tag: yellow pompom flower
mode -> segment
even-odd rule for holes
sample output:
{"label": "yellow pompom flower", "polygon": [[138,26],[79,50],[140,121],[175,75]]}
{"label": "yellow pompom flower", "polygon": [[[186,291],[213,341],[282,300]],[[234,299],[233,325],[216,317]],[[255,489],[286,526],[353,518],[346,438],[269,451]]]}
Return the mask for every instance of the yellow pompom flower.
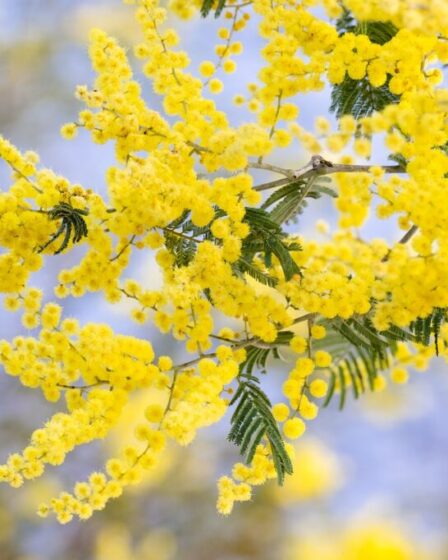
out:
{"label": "yellow pompom flower", "polygon": [[330,366],[332,362],[332,358],[331,355],[326,351],[320,350],[315,352],[314,358],[316,366],[319,367],[324,368]]}
{"label": "yellow pompom flower", "polygon": [[283,432],[285,436],[289,439],[293,440],[297,439],[303,435],[306,429],[306,424],[302,419],[298,418],[293,418],[288,420],[287,420],[283,426]]}
{"label": "yellow pompom flower", "polygon": [[327,392],[328,388],[328,383],[325,381],[321,379],[316,379],[311,382],[310,387],[310,391],[311,395],[317,398],[321,398],[325,396]]}
{"label": "yellow pompom flower", "polygon": [[228,59],[224,61],[222,66],[224,71],[227,73],[231,73],[235,72],[237,68],[237,65],[234,60]]}
{"label": "yellow pompom flower", "polygon": [[324,326],[318,325],[313,325],[311,328],[311,336],[316,340],[325,338],[326,334],[326,330]]}
{"label": "yellow pompom flower", "polygon": [[199,65],[199,70],[202,76],[209,78],[215,73],[216,69],[215,65],[213,62],[209,61],[204,61]]}
{"label": "yellow pompom flower", "polygon": [[274,405],[273,404],[272,411],[273,415],[276,421],[279,422],[283,422],[288,418],[290,411],[289,407],[286,404],[282,403],[278,403]]}
{"label": "yellow pompom flower", "polygon": [[60,132],[61,132],[62,137],[66,139],[73,139],[76,135],[78,130],[78,126],[74,123],[68,123],[64,125],[63,125]]}
{"label": "yellow pompom flower", "polygon": [[222,81],[216,78],[214,78],[210,80],[209,84],[209,88],[212,93],[216,94],[220,93],[223,89],[223,85]]}
{"label": "yellow pompom flower", "polygon": [[300,336],[294,336],[291,340],[289,344],[293,351],[300,354],[301,353],[305,352],[308,346],[308,343],[306,339]]}
{"label": "yellow pompom flower", "polygon": [[407,383],[409,378],[409,374],[407,370],[405,368],[399,367],[394,367],[391,371],[391,372],[390,376],[392,381],[397,384],[403,384]]}
{"label": "yellow pompom flower", "polygon": [[160,356],[158,362],[158,366],[161,371],[169,371],[173,366],[173,362],[170,356]]}

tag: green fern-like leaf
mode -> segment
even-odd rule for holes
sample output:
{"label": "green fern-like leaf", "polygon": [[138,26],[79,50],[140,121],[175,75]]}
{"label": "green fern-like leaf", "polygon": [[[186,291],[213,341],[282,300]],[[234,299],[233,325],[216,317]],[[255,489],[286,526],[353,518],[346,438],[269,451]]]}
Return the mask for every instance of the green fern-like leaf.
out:
{"label": "green fern-like leaf", "polygon": [[48,211],[48,218],[53,221],[61,220],[59,227],[46,243],[38,249],[39,253],[43,251],[50,245],[59,238],[62,237],[62,242],[58,249],[53,253],[58,254],[64,251],[72,238],[73,245],[80,242],[82,238],[88,236],[88,230],[84,216],[88,216],[88,210],[76,208],[69,203],[61,202]]}
{"label": "green fern-like leaf", "polygon": [[246,346],[246,360],[240,364],[240,375],[251,377],[255,368],[256,368],[265,374],[267,360],[271,354],[274,358],[279,359],[280,357],[278,349],[283,346],[288,346],[290,341],[294,335],[292,331],[282,331],[277,334],[277,338],[274,342],[267,344],[257,344]]}
{"label": "green fern-like leaf", "polygon": [[432,338],[434,341],[435,348],[437,356],[439,353],[439,336],[441,327],[447,319],[447,310],[442,308],[435,308],[427,317],[419,318],[410,324],[410,330],[413,334],[415,338],[415,341],[426,346],[430,344]]}
{"label": "green fern-like leaf", "polygon": [[377,88],[373,87],[367,78],[359,80],[354,80],[347,75],[342,83],[333,86],[331,97],[330,111],[335,113],[338,118],[344,115],[349,114],[357,119],[370,115],[376,111],[380,111],[389,104],[395,104],[399,102],[400,97],[390,92],[388,86],[388,82],[382,86]]}
{"label": "green fern-like leaf", "polygon": [[[390,75],[385,84],[377,88],[372,86],[366,76],[360,80],[354,80],[346,75],[342,83],[334,85],[332,89],[330,111],[335,113],[338,118],[348,113],[357,119],[370,115],[374,112],[382,110],[386,105],[399,103],[400,97],[390,92],[388,86]],[[391,40],[396,34],[398,30],[391,22],[372,21],[356,22],[348,10],[344,10],[343,14],[336,24],[339,34],[342,35],[348,32],[366,35],[374,43],[382,45]]]}
{"label": "green fern-like leaf", "polygon": [[373,390],[377,375],[391,366],[393,357],[397,349],[397,341],[415,341],[416,338],[413,333],[397,327],[392,327],[385,331],[380,332],[375,329],[369,318],[364,316],[352,318],[347,320],[338,319],[323,321],[327,329],[327,335],[324,339],[314,342],[313,347],[317,349],[324,349],[332,354],[333,362],[329,369],[330,381],[324,405],[328,406],[338,391],[339,397],[339,409],[345,406],[347,389],[351,386],[355,400],[368,389]]}
{"label": "green fern-like leaf", "polygon": [[288,243],[286,239],[286,234],[278,223],[273,220],[271,215],[265,210],[261,208],[247,208],[244,220],[250,227],[251,233],[243,240],[242,249],[242,257],[246,263],[251,264],[255,256],[260,255],[264,260],[265,266],[269,268],[272,266],[272,255],[276,256],[281,266],[286,280],[290,280],[296,274],[301,274],[300,269],[291,256],[291,251],[297,251],[301,248],[296,244]]}
{"label": "green fern-like leaf", "polygon": [[314,342],[313,347],[317,349],[325,349],[333,355],[333,363],[329,370],[330,380],[324,406],[328,406],[338,391],[339,395],[339,407],[343,408],[346,401],[347,389],[351,386],[354,398],[358,398],[367,388],[373,391],[376,378],[380,372],[390,368],[398,347],[396,342],[401,341],[419,343],[427,346],[434,342],[436,353],[439,354],[440,334],[441,327],[447,319],[447,309],[437,308],[426,317],[419,318],[410,325],[408,330],[394,326],[384,331],[377,331],[368,317],[353,318],[345,321],[339,319],[323,321],[327,328],[327,336],[322,340]]}
{"label": "green fern-like leaf", "polygon": [[193,259],[196,253],[197,245],[194,241],[181,238],[166,231],[165,238],[166,248],[171,252],[174,257],[174,261],[173,266],[178,267],[188,266]]}
{"label": "green fern-like leaf", "polygon": [[313,180],[293,182],[277,190],[263,203],[262,208],[266,209],[277,203],[270,212],[270,216],[276,223],[281,224],[295,219],[298,215],[302,213],[307,204],[306,198],[317,199],[325,195],[335,198],[338,194],[328,185],[332,180],[328,177],[314,177]]}
{"label": "green fern-like leaf", "polygon": [[293,470],[292,464],[285,447],[280,431],[271,411],[271,404],[268,398],[258,385],[256,379],[252,378],[241,382],[230,404],[238,403],[231,419],[231,429],[228,436],[229,441],[235,443],[248,464],[250,464],[255,454],[257,447],[265,437],[269,442],[279,484],[283,484],[285,474],[292,474]]}
{"label": "green fern-like leaf", "polygon": [[211,11],[212,11],[215,4],[215,2],[217,4],[215,10],[215,17],[218,17],[220,15],[224,8],[226,3],[226,0],[218,0],[217,3],[216,2],[216,0],[203,0],[203,2],[200,10],[201,14],[203,17],[207,17]]}
{"label": "green fern-like leaf", "polygon": [[359,22],[353,31],[356,34],[361,34],[369,36],[370,41],[376,44],[383,45],[391,40],[397,33],[398,29],[392,22],[376,21],[362,21],[364,22]]}
{"label": "green fern-like leaf", "polygon": [[353,32],[357,26],[357,22],[349,10],[344,7],[342,13],[339,17],[336,22],[336,30],[340,36],[348,32]]}
{"label": "green fern-like leaf", "polygon": [[254,262],[250,263],[243,258],[240,258],[232,267],[234,272],[239,276],[241,276],[245,273],[249,274],[253,278],[262,284],[266,285],[270,287],[274,287],[278,284],[278,279],[270,275],[259,268]]}

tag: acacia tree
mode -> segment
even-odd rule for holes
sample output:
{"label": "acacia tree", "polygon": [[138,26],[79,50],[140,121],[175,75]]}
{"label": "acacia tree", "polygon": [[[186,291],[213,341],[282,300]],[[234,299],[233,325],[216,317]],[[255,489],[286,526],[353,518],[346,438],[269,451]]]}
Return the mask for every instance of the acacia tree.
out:
{"label": "acacia tree", "polygon": [[[157,464],[168,440],[189,445],[199,429],[217,422],[231,409],[230,441],[238,446],[244,459],[219,481],[218,511],[229,514],[235,501],[249,500],[254,486],[276,477],[280,484],[294,468],[292,441],[300,437],[320,409],[336,398],[342,408],[349,390],[356,398],[365,390],[381,390],[388,376],[396,383],[406,382],[408,365],[424,369],[435,354],[446,355],[448,290],[447,121],[448,91],[441,86],[443,65],[448,61],[448,10],[437,2],[392,4],[358,0],[302,2],[298,0],[172,0],[166,10],[155,0],[126,0],[133,5],[144,38],[133,49],[156,93],[162,97],[164,115],[147,107],[124,49],[98,28],[90,33],[90,55],[97,77],[92,88],[79,86],[75,94],[85,106],[76,121],[62,126],[62,136],[72,139],[79,129],[86,129],[95,143],[114,142],[116,164],[107,170],[107,198],[40,166],[34,152],[22,153],[4,138],[0,138],[0,157],[12,168],[12,184],[0,194],[0,287],[7,310],[20,312],[29,336],[0,341],[0,360],[6,372],[28,388],[40,389],[49,402],[64,401],[67,411],[57,413],[31,435],[29,445],[0,467],[0,479],[15,487],[43,474],[47,465],[59,465],[75,447],[108,436],[132,393],[150,388],[158,395],[135,430],[141,446],[124,444],[121,456],[108,459],[104,473],[96,472],[38,509],[41,516],[53,512],[62,524],[77,516],[85,520]],[[75,317],[64,316],[62,300],[68,296],[80,297],[89,292],[101,292],[112,306],[127,298],[135,303],[131,316],[141,324],[151,320],[159,330],[184,343],[191,356],[181,364],[154,352],[150,341],[116,333],[106,324],[79,324]],[[255,118],[235,128],[210,97],[224,89],[219,72],[232,73],[243,48],[237,37],[254,13],[264,44],[258,82],[248,84],[248,96],[235,95],[235,104],[247,104]],[[200,13],[222,18],[215,60],[202,60],[197,77],[189,71],[188,54],[177,49],[178,35],[164,24],[169,9],[184,18]],[[338,227],[322,241],[306,238],[291,222],[318,197],[332,197],[339,216]],[[86,249],[78,265],[61,271],[54,292],[59,302],[42,303],[43,292],[30,283],[31,274],[79,244]],[[312,132],[301,127],[297,95],[321,90],[329,83],[335,126],[321,116]],[[124,275],[134,251],[153,253],[163,275],[163,288],[151,291]],[[282,388],[284,402],[270,403],[261,374],[273,368],[287,347],[293,359]],[[377,217],[397,224],[404,234],[396,243],[363,237],[363,225],[373,207]],[[276,164],[277,151],[295,142],[310,156],[308,165],[288,170]],[[375,136],[386,146],[391,162],[382,163],[370,147]],[[261,184],[254,181],[255,170],[270,171],[281,178]],[[354,164],[353,151],[369,163]],[[314,6],[323,7],[327,16],[316,16]],[[216,320],[230,324],[217,332]]]}

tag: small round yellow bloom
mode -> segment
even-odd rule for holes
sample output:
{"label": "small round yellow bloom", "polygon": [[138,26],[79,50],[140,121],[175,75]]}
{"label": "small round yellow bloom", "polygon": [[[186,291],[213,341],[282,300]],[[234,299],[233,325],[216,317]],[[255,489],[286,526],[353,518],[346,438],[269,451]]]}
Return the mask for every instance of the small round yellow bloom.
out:
{"label": "small round yellow bloom", "polygon": [[295,398],[297,398],[300,392],[301,388],[301,384],[297,380],[293,379],[289,379],[284,382],[282,387],[282,391],[285,396],[290,399]]}
{"label": "small round yellow bloom", "polygon": [[148,421],[154,423],[160,422],[162,420],[164,411],[163,407],[159,404],[154,403],[148,406],[145,411],[145,416]]}
{"label": "small round yellow bloom", "polygon": [[230,59],[226,59],[223,64],[223,68],[226,73],[232,73],[236,71],[237,66],[236,62]]}
{"label": "small round yellow bloom", "polygon": [[229,46],[229,50],[230,54],[234,54],[237,55],[241,54],[243,50],[243,46],[241,42],[240,41],[236,41]]}
{"label": "small round yellow bloom", "polygon": [[228,39],[228,38],[230,34],[229,30],[226,28],[220,28],[217,34],[220,39],[224,40]]}
{"label": "small round yellow bloom", "polygon": [[317,398],[321,398],[325,396],[327,392],[328,386],[327,382],[321,379],[316,379],[311,382],[310,387],[310,391],[311,395]]}
{"label": "small round yellow bloom", "polygon": [[395,383],[399,384],[403,384],[407,383],[409,377],[409,373],[408,372],[405,368],[400,367],[396,367],[392,369],[391,374],[391,380]]}
{"label": "small round yellow bloom", "polygon": [[290,346],[294,352],[299,353],[299,354],[305,352],[308,346],[308,343],[306,339],[300,336],[296,336],[292,338],[290,342]]}
{"label": "small round yellow bloom", "polygon": [[131,315],[132,317],[137,323],[142,324],[146,322],[147,316],[146,312],[141,309],[137,308],[131,311]]}
{"label": "small round yellow bloom", "polygon": [[222,81],[216,78],[214,78],[210,80],[209,84],[209,88],[212,93],[216,94],[220,93],[223,89],[223,85]]}
{"label": "small round yellow bloom", "polygon": [[379,392],[383,390],[384,390],[387,385],[387,383],[386,378],[382,375],[377,375],[375,379],[374,380],[374,391]]}
{"label": "small round yellow bloom", "polygon": [[173,364],[173,363],[172,359],[168,356],[160,356],[158,362],[158,366],[161,371],[168,371],[172,368]]}
{"label": "small round yellow bloom", "polygon": [[315,357],[315,362],[317,367],[326,367],[330,366],[332,362],[332,358],[330,354],[328,352],[321,350],[320,350],[315,353],[314,359]]}
{"label": "small round yellow bloom", "polygon": [[313,325],[311,329],[311,336],[315,339],[323,339],[326,335],[326,328],[320,325]]}
{"label": "small round yellow bloom", "polygon": [[302,419],[298,418],[293,418],[286,421],[283,428],[284,435],[288,438],[293,440],[297,439],[303,435],[306,429],[306,424]]}
{"label": "small round yellow bloom", "polygon": [[60,131],[63,138],[67,139],[71,139],[75,137],[77,133],[78,129],[78,126],[74,123],[68,123],[62,126]]}
{"label": "small round yellow bloom", "polygon": [[211,77],[215,72],[216,68],[213,62],[209,61],[204,61],[200,64],[199,69],[199,73],[200,71],[201,75],[207,78]]}
{"label": "small round yellow bloom", "polygon": [[306,377],[311,374],[314,370],[315,365],[312,359],[308,358],[299,358],[296,362],[295,367],[294,369],[300,373],[301,377],[305,378]]}
{"label": "small round yellow bloom", "polygon": [[276,421],[279,422],[283,422],[288,418],[290,410],[288,406],[284,403],[278,403],[274,405],[273,404],[272,411],[273,415]]}
{"label": "small round yellow bloom", "polygon": [[354,142],[354,150],[356,154],[360,156],[365,158],[370,157],[371,151],[371,141],[366,138],[357,138]]}

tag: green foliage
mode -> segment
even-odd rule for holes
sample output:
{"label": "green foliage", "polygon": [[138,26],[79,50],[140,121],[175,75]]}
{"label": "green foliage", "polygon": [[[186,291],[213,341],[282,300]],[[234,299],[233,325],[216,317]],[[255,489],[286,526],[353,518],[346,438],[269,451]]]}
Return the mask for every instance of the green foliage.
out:
{"label": "green foliage", "polygon": [[432,313],[425,318],[419,318],[410,324],[410,330],[413,334],[416,342],[423,344],[427,346],[429,345],[432,337],[433,337],[435,346],[436,354],[439,355],[439,339],[440,329],[442,325],[447,319],[447,310],[442,308],[435,308]]}
{"label": "green foliage", "polygon": [[347,381],[348,376],[355,400],[368,389],[373,390],[375,380],[379,372],[386,370],[391,366],[393,357],[397,349],[397,341],[416,341],[414,334],[398,327],[392,327],[385,331],[378,332],[367,317],[357,317],[346,320],[340,319],[328,320],[323,322],[327,329],[327,337],[313,344],[315,349],[324,349],[333,355],[333,363],[329,370],[330,376],[330,382],[325,401],[323,406],[328,406],[335,395],[337,387],[339,391],[339,408],[342,409],[345,405],[348,386]]}
{"label": "green foliage", "polygon": [[[174,266],[177,267],[187,266],[193,259],[196,253],[198,242],[207,239],[211,239],[212,235],[209,226],[201,227],[195,225],[190,218],[190,211],[185,211],[180,217],[169,224],[164,230],[164,234],[167,248],[174,256]],[[223,215],[222,211],[216,208],[215,211],[215,217],[219,217]]]}
{"label": "green foliage", "polygon": [[60,220],[61,222],[58,229],[43,246],[38,249],[39,253],[45,250],[51,244],[59,238],[63,236],[62,242],[60,246],[53,254],[58,254],[65,250],[69,243],[71,237],[74,244],[78,243],[82,238],[87,236],[88,231],[84,216],[88,215],[88,211],[76,208],[65,202],[61,202],[47,212],[48,218],[53,221]]}
{"label": "green foliage", "polygon": [[258,446],[265,436],[269,442],[279,484],[283,484],[285,474],[292,474],[293,468],[276,421],[271,413],[271,404],[268,398],[258,385],[258,381],[254,376],[241,380],[237,390],[230,404],[238,403],[231,419],[231,429],[228,436],[228,440],[239,446],[241,454],[245,457],[246,462],[250,464]]}
{"label": "green foliage", "polygon": [[393,161],[399,165],[404,169],[406,169],[408,161],[402,154],[398,153],[394,154],[392,154],[388,156],[389,160]]}
{"label": "green foliage", "polygon": [[341,84],[334,85],[332,89],[330,111],[335,113],[338,119],[344,115],[349,114],[357,119],[370,115],[376,111],[380,111],[389,104],[395,104],[399,102],[400,97],[390,92],[388,88],[388,81],[383,86],[376,88],[371,85],[367,77],[360,80],[354,80],[347,75]]}
{"label": "green foliage", "polygon": [[270,287],[275,287],[278,282],[277,278],[270,275],[259,267],[255,261],[251,262],[246,261],[244,258],[240,258],[233,266],[232,268],[234,272],[237,276],[242,276],[246,273],[259,282]]}
{"label": "green foliage", "polygon": [[196,243],[192,240],[185,239],[167,231],[165,234],[166,246],[169,251],[173,254],[174,258],[173,266],[178,267],[187,266],[193,259],[196,253]]}
{"label": "green foliage", "polygon": [[272,256],[277,257],[284,274],[286,280],[290,280],[296,274],[301,274],[300,269],[291,256],[291,251],[298,251],[302,248],[296,243],[288,243],[285,239],[287,235],[267,211],[261,208],[246,208],[246,214],[244,220],[250,227],[251,233],[243,240],[242,247],[242,258],[247,263],[252,264],[255,257],[259,254],[263,255],[264,263],[269,269],[272,265]]}
{"label": "green foliage", "polygon": [[240,366],[240,375],[244,375],[251,376],[256,367],[262,373],[266,373],[266,366],[267,360],[271,354],[275,359],[280,359],[278,348],[281,346],[288,346],[291,339],[294,335],[291,331],[283,331],[278,333],[276,340],[270,344],[256,343],[253,345],[246,346],[246,359]]}
{"label": "green foliage", "polygon": [[[257,208],[246,208],[244,221],[249,225],[251,232],[242,242],[241,258],[232,267],[236,275],[242,276],[247,273],[258,281],[269,286],[275,286],[278,280],[261,269],[257,261],[258,257],[262,258],[265,267],[271,267],[273,254],[278,259],[286,279],[290,280],[295,274],[300,274],[300,270],[291,256],[291,251],[300,251],[300,246],[296,243],[291,243],[286,240],[287,235],[266,210]],[[214,239],[209,226],[199,227],[194,225],[187,212],[164,228],[164,233],[168,248],[175,257],[175,266],[187,266],[192,260],[196,252],[197,243],[206,239]],[[215,208],[215,220],[226,215],[220,208]],[[214,241],[220,243],[219,239]]]}
{"label": "green foliage", "polygon": [[397,33],[398,29],[392,22],[374,21],[364,21],[358,23],[354,31],[355,34],[363,34],[368,36],[371,42],[376,44],[383,45],[391,40]]}
{"label": "green foliage", "polygon": [[341,36],[347,33],[353,33],[357,35],[362,34],[367,35],[372,42],[381,45],[385,44],[393,38],[397,33],[398,29],[392,22],[376,21],[364,21],[358,22],[348,9],[343,8],[343,12],[336,22],[336,26],[339,36]]}
{"label": "green foliage", "polygon": [[340,36],[348,32],[354,32],[356,27],[357,23],[355,19],[351,13],[347,8],[343,7],[343,11],[341,16],[337,19],[336,24],[336,29],[339,35]]}
{"label": "green foliage", "polygon": [[[399,103],[400,97],[390,92],[388,85],[390,76],[384,85],[376,88],[371,85],[367,77],[360,80],[355,80],[346,75],[342,83],[334,85],[332,89],[330,111],[335,113],[338,118],[348,113],[357,119],[370,115],[374,112],[382,110],[386,105]],[[356,34],[367,35],[372,42],[382,45],[391,40],[396,34],[398,30],[391,22],[369,21],[357,23],[348,10],[344,10],[344,12],[335,25],[340,35],[350,32]]]}
{"label": "green foliage", "polygon": [[218,17],[224,9],[227,0],[219,0],[216,2],[216,0],[203,0],[200,11],[203,17],[207,17],[213,9],[215,4],[216,4],[215,13],[215,17]]}
{"label": "green foliage", "polygon": [[328,177],[322,176],[320,177],[316,176],[306,180],[301,180],[290,183],[278,189],[269,196],[263,204],[261,208],[266,209],[277,203],[270,212],[270,216],[275,222],[279,224],[293,220],[300,214],[302,214],[304,210],[308,205],[307,198],[317,199],[325,195],[332,197],[337,197],[337,193],[328,185],[332,180]]}

